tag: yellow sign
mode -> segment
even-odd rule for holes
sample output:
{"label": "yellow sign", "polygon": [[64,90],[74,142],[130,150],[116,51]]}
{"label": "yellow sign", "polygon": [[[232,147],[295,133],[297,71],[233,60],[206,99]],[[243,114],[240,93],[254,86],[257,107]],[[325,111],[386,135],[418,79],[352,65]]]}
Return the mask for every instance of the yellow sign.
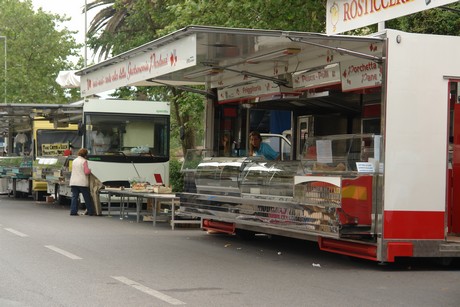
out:
{"label": "yellow sign", "polygon": [[55,144],[42,144],[42,154],[45,156],[52,156],[63,155],[64,151],[67,149],[69,149],[69,144],[67,143],[57,143]]}

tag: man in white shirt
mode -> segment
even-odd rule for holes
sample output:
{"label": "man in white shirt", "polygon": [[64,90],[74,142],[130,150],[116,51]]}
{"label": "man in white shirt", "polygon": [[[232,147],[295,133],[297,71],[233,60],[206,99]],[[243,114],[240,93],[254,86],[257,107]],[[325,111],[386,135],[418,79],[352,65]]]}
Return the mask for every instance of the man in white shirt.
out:
{"label": "man in white shirt", "polygon": [[101,131],[93,131],[92,138],[92,146],[93,144],[92,152],[97,155],[100,154],[104,154],[109,148],[110,143],[110,139],[109,137],[104,135]]}
{"label": "man in white shirt", "polygon": [[28,137],[22,132],[19,132],[16,136],[14,140],[15,146],[15,151],[17,155],[19,155],[24,152],[24,146],[27,142],[28,141]]}

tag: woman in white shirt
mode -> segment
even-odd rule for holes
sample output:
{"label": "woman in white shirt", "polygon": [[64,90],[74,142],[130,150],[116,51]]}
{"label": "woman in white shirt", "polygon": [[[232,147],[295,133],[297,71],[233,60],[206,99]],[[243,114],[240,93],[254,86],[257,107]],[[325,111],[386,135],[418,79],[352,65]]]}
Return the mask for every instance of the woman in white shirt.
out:
{"label": "woman in white shirt", "polygon": [[94,207],[92,199],[90,194],[89,183],[89,175],[91,174],[91,170],[88,167],[88,163],[87,159],[88,151],[86,148],[81,148],[78,152],[78,157],[72,161],[72,170],[70,180],[71,194],[72,192],[71,200],[70,215],[78,215],[78,201],[80,193],[82,194],[84,199],[88,214],[90,216],[94,215]]}

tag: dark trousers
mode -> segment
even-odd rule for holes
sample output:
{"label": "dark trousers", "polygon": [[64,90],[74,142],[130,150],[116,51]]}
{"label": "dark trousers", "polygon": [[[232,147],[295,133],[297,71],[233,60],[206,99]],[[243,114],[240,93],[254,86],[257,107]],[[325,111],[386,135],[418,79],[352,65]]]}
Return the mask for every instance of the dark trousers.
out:
{"label": "dark trousers", "polygon": [[71,186],[71,191],[72,195],[71,199],[70,214],[77,214],[78,212],[78,201],[80,193],[82,194],[84,199],[87,210],[89,215],[94,215],[94,208],[92,199],[90,193],[89,187],[77,186]]}

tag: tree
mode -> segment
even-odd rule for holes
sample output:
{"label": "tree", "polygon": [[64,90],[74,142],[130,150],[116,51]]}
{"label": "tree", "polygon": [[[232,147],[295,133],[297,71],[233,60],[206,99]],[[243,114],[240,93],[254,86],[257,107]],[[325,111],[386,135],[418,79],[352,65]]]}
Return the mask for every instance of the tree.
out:
{"label": "tree", "polygon": [[99,59],[105,59],[112,55],[116,55],[150,41],[158,37],[157,30],[163,28],[164,13],[169,1],[159,0],[155,1],[147,0],[96,0],[87,4],[86,8],[88,11],[92,9],[103,7],[95,16],[91,22],[88,31],[88,45],[99,55]]}
{"label": "tree", "polygon": [[170,100],[173,106],[173,110],[175,117],[175,121],[172,123],[176,125],[173,135],[178,138],[182,128],[184,132],[184,140],[181,142],[182,152],[185,153],[187,149],[195,148],[197,136],[202,136],[200,132],[202,131],[203,127],[201,118],[204,110],[203,97],[197,94],[186,92],[172,88],[171,98]]}
{"label": "tree", "polygon": [[252,0],[248,1],[234,0],[214,0],[216,1],[202,0],[194,1],[188,0],[183,1],[173,1],[168,8],[169,12],[174,16],[164,28],[163,34],[168,33],[179,28],[191,25],[205,25],[244,28],[273,29],[312,32],[324,32],[326,19],[325,15],[326,11],[326,0],[292,0],[288,1],[278,0]]}
{"label": "tree", "polygon": [[106,58],[110,55],[113,45],[112,40],[112,36],[118,32],[123,24],[126,18],[127,9],[115,5],[116,0],[95,0],[95,1],[87,4],[83,11],[83,12],[104,6],[95,16],[91,22],[87,35],[89,44],[96,53],[99,53],[99,59]]}
{"label": "tree", "polygon": [[[67,57],[72,56],[78,56],[77,52],[80,47],[72,36],[72,32],[65,28],[60,30],[55,29],[55,25],[67,20],[57,15],[49,14],[42,11],[34,12],[30,0],[25,1],[13,0],[0,0],[0,35],[7,37],[7,78],[6,82],[8,103],[63,103],[73,98],[67,97],[64,90],[55,81],[59,71],[72,69],[74,65]],[[1,73],[0,88],[4,89],[5,81]],[[0,59],[4,59],[4,48],[0,48]],[[3,91],[0,91],[0,97],[4,96]]]}
{"label": "tree", "polygon": [[387,27],[397,29],[408,32],[417,33],[423,33],[459,36],[460,34],[460,2],[456,2],[448,6],[435,8],[393,20],[387,21]]}

